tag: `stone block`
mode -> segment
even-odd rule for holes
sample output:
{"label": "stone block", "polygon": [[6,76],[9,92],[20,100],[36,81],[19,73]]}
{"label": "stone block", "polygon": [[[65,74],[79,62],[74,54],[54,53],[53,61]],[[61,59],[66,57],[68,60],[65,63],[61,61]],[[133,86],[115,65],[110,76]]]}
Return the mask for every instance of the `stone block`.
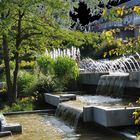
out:
{"label": "stone block", "polygon": [[7,123],[5,118],[3,114],[0,114],[0,119],[1,125],[6,125]]}
{"label": "stone block", "polygon": [[105,75],[109,73],[81,73],[80,76],[80,81],[79,79],[81,85],[82,84],[93,85],[97,85],[101,75]]}
{"label": "stone block", "polygon": [[140,81],[140,72],[131,72],[130,71],[129,76],[130,81]]}
{"label": "stone block", "polygon": [[101,125],[105,127],[112,127],[125,126],[134,125],[134,119],[132,118],[132,114],[136,109],[140,109],[140,107],[136,107],[120,108],[112,108],[100,107],[102,106],[96,107],[91,106],[89,107],[84,107],[83,110],[83,121],[86,122],[96,122],[96,123]]}
{"label": "stone block", "polygon": [[76,100],[76,95],[74,94],[67,94],[55,95],[47,93],[44,94],[45,98],[45,102],[57,107],[59,103],[66,101],[72,100]]}
{"label": "stone block", "polygon": [[21,133],[22,131],[22,126],[18,123],[8,123],[10,124],[2,125],[2,131],[11,131],[13,133]]}
{"label": "stone block", "polygon": [[58,95],[48,94],[50,93],[46,93],[44,94],[45,100],[45,102],[57,107],[60,102],[59,96]]}
{"label": "stone block", "polygon": [[12,135],[11,131],[3,131],[5,132],[0,132],[0,137],[12,136]]}
{"label": "stone block", "polygon": [[60,99],[61,99],[64,100],[62,99],[72,100],[76,100],[76,95],[74,94],[62,94],[61,96],[60,94]]}
{"label": "stone block", "polygon": [[83,107],[83,121],[86,122],[92,122],[93,120],[93,107],[91,106],[86,106],[88,107]]}
{"label": "stone block", "polygon": [[94,122],[95,122],[106,127],[110,127],[125,126],[134,125],[134,120],[132,118],[132,114],[135,110],[138,107],[134,107],[130,108],[130,107],[125,109],[123,108],[110,108],[98,107],[94,107],[93,110],[93,118]]}

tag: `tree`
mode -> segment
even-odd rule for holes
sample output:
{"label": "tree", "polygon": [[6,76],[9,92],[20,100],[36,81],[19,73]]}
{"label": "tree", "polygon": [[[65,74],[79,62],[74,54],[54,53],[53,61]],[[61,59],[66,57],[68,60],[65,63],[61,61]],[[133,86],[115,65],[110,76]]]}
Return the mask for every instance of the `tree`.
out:
{"label": "tree", "polygon": [[[58,28],[58,24],[55,22],[59,20],[58,19],[57,15],[61,17],[65,17],[66,16],[63,8],[60,7],[65,7],[65,9],[68,5],[60,0],[55,0],[55,2],[50,0],[43,1],[41,0],[1,0],[0,3],[0,31],[1,29],[0,36],[4,58],[5,70],[6,78],[7,90],[8,100],[11,105],[14,102],[16,102],[17,94],[17,80],[19,68],[19,63],[21,60],[21,56],[22,56],[28,51],[37,50],[41,49],[40,47],[46,44],[44,39],[45,38],[47,33],[52,31],[53,30]],[[10,60],[13,60],[15,63],[15,67],[13,73],[11,74],[10,64]]]}

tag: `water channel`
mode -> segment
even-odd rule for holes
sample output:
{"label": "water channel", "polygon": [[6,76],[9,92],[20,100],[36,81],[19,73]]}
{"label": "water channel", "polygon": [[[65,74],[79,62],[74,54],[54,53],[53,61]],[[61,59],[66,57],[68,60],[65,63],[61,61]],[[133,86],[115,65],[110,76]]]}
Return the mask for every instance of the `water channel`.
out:
{"label": "water channel", "polygon": [[76,130],[72,127],[66,124],[61,120],[55,117],[54,114],[42,113],[40,114],[33,114],[17,115],[7,116],[6,118],[8,122],[12,122],[13,123],[17,122],[22,124],[23,130],[22,134],[15,134],[11,137],[6,137],[1,139],[6,140],[49,140],[129,140],[126,138],[124,138],[117,135],[113,134],[109,131],[104,130],[97,127],[96,126],[91,128],[87,127],[83,127],[79,128]]}

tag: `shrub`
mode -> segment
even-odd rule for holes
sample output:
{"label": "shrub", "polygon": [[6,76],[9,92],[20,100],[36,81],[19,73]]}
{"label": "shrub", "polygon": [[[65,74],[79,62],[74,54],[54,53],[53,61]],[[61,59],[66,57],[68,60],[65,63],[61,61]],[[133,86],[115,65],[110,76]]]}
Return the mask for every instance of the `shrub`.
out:
{"label": "shrub", "polygon": [[32,94],[33,97],[35,97],[35,100],[41,102],[45,101],[44,100],[44,98],[43,93],[47,93],[52,92],[56,89],[56,81],[51,75],[47,76],[42,74],[40,74],[40,76],[37,81],[33,82],[32,83],[30,87],[26,88],[26,92],[30,92],[28,93]]}
{"label": "shrub", "polygon": [[57,77],[65,82],[67,82],[72,79],[76,79],[78,77],[79,73],[79,68],[75,60],[71,58],[67,57],[58,57],[55,62],[54,65],[54,72]]}
{"label": "shrub", "polygon": [[23,69],[33,69],[35,65],[35,61],[26,61],[22,60],[19,65],[20,65],[20,68]]}
{"label": "shrub", "polygon": [[29,89],[29,88],[32,84],[32,83],[36,81],[37,79],[36,75],[33,75],[32,73],[25,71],[20,71],[18,77],[17,84],[18,96],[21,97],[26,97],[31,95],[30,91],[29,93],[27,89]]}
{"label": "shrub", "polygon": [[37,92],[41,93],[50,92],[54,91],[56,87],[55,79],[50,75],[48,76],[41,74],[39,78],[38,77],[38,81],[35,82],[33,86],[32,84],[32,87],[31,87],[33,91],[33,92]]}
{"label": "shrub", "polygon": [[54,59],[53,60],[50,56],[46,55],[42,55],[44,56],[40,56],[37,60],[37,64],[39,68],[39,70],[46,74],[51,73],[52,73],[53,69],[53,65]]}
{"label": "shrub", "polygon": [[29,111],[33,110],[33,106],[34,98],[32,97],[28,97],[24,98],[20,99],[22,100],[17,100],[17,103],[12,104],[12,106],[5,106],[3,110],[1,111],[4,112],[8,112],[23,111]]}
{"label": "shrub", "polygon": [[[39,58],[38,57],[37,63],[40,71],[45,75],[45,74],[50,75],[55,75],[50,77],[53,77],[53,80],[55,80],[55,86],[56,86],[55,90],[61,91],[65,89],[67,86],[69,82],[69,81],[74,80],[76,80],[79,74],[79,68],[76,62],[73,58],[67,57],[57,57],[56,59],[52,59],[50,56],[46,56],[44,55]],[[46,88],[50,90],[48,91],[51,91],[51,88],[49,87]]]}

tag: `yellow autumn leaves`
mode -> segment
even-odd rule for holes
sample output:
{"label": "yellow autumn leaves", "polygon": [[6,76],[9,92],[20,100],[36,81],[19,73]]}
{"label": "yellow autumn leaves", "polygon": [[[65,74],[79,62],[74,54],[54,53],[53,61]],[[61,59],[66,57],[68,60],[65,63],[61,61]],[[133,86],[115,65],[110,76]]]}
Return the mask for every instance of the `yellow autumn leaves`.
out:
{"label": "yellow autumn leaves", "polygon": [[117,13],[119,16],[123,16],[123,14],[124,16],[125,6],[121,7],[117,7]]}
{"label": "yellow autumn leaves", "polygon": [[[110,12],[116,14],[117,12],[117,15],[122,17],[123,16],[126,14],[133,13],[133,12],[139,14],[140,14],[140,6],[135,6],[132,8],[126,9],[125,6],[121,6],[123,7],[116,7],[110,10]],[[107,16],[108,14],[107,9],[104,9],[102,15],[103,16]]]}
{"label": "yellow autumn leaves", "polygon": [[133,11],[133,12],[137,12],[135,13],[140,14],[140,6],[134,6]]}
{"label": "yellow autumn leaves", "polygon": [[[133,114],[132,114],[135,121],[134,120],[135,125],[136,125],[140,124],[140,109],[139,111],[138,109],[134,111]],[[136,102],[136,104],[140,104],[140,97]]]}

